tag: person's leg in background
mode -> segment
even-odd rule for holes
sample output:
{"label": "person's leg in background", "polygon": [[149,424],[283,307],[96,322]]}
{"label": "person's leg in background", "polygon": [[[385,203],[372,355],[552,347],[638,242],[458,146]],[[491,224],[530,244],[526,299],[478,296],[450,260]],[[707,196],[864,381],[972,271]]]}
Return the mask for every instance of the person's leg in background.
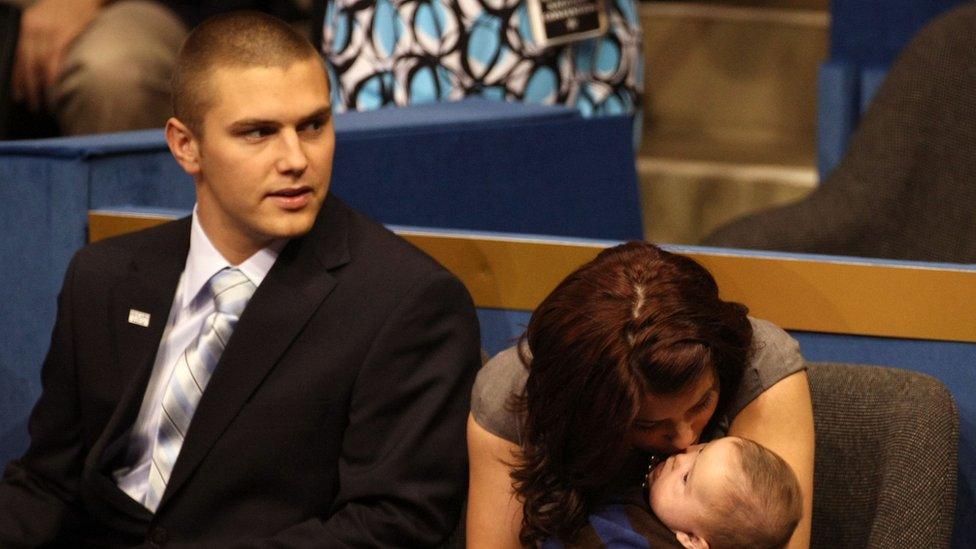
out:
{"label": "person's leg in background", "polygon": [[124,0],[106,6],[71,46],[55,90],[48,94],[47,108],[55,115],[63,135],[74,135],[162,127],[171,114],[170,97],[170,77],[178,50],[188,32],[186,25],[169,9],[151,0]]}

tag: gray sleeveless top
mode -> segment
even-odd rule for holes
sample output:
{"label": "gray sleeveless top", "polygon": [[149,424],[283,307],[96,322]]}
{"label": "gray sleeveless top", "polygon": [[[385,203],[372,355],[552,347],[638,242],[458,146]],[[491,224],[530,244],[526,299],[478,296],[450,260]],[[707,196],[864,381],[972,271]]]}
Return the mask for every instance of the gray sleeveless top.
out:
{"label": "gray sleeveless top", "polygon": [[[796,372],[805,369],[805,362],[799,350],[799,343],[780,328],[767,321],[750,317],[753,331],[753,356],[745,371],[739,388],[725,416],[719,419],[716,431],[704,434],[704,441],[726,435],[731,421],[740,411],[760,394],[779,381]],[[529,371],[521,362],[514,346],[498,354],[480,370],[473,388],[471,404],[472,415],[479,425],[491,433],[516,444],[520,442],[518,417],[508,407],[510,396],[522,393]]]}

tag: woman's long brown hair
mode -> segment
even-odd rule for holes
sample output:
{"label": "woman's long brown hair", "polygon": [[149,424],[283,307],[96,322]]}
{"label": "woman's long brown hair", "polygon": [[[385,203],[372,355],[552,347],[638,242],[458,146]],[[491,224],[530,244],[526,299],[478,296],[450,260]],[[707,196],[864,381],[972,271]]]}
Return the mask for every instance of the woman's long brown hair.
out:
{"label": "woman's long brown hair", "polygon": [[527,545],[550,537],[570,541],[577,536],[602,491],[614,480],[630,450],[628,436],[644,394],[671,395],[683,392],[711,369],[718,375],[720,388],[717,418],[737,388],[750,352],[752,333],[745,306],[721,300],[713,277],[695,261],[642,242],[631,242],[606,250],[568,276],[535,310],[519,346],[522,361],[531,367],[524,392],[514,403],[523,418],[521,455],[512,472],[517,497],[522,501],[524,512],[520,538]]}

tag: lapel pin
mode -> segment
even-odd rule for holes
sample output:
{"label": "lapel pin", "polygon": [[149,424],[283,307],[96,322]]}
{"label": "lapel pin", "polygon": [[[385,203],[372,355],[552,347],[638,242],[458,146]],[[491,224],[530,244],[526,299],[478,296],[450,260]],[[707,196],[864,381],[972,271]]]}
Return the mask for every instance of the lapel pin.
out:
{"label": "lapel pin", "polygon": [[128,318],[128,322],[132,324],[138,325],[144,327],[148,327],[150,322],[150,314],[145,312],[134,309],[130,309]]}

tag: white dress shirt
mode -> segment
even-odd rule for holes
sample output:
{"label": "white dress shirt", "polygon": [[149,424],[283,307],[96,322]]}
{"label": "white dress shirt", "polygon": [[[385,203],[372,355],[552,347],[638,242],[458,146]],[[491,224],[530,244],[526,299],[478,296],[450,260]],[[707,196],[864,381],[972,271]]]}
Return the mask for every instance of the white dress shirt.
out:
{"label": "white dress shirt", "polygon": [[[184,270],[178,283],[175,295],[138,416],[130,432],[125,467],[114,472],[113,476],[119,488],[137,502],[145,504],[151,459],[161,419],[161,402],[179,356],[199,333],[207,316],[215,310],[214,301],[205,287],[212,276],[224,268],[232,266],[213,245],[200,224],[195,207],[193,212],[189,251]],[[263,280],[273,265],[286,241],[281,240],[257,252],[236,267],[257,287]]]}

